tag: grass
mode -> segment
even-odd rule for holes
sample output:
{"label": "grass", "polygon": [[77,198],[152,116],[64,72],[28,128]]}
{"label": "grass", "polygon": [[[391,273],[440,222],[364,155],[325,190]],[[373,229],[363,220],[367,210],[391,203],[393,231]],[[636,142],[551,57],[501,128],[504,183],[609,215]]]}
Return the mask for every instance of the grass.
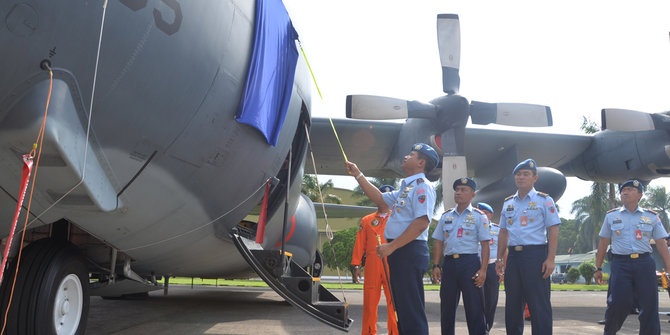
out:
{"label": "grass", "polygon": [[[245,279],[237,279],[233,280],[223,279],[210,279],[178,277],[172,277],[169,284],[194,285],[219,286],[259,287],[268,287],[266,283],[261,280]],[[591,285],[569,284],[551,284],[551,291],[607,291],[607,285]],[[341,288],[349,290],[363,290],[363,284],[356,284],[348,282],[343,282],[341,287],[339,283],[327,282],[329,283],[321,283],[326,289],[338,290]],[[440,289],[439,285],[428,284],[424,285],[424,290],[429,291],[435,291]],[[500,289],[504,291],[504,285],[501,285]],[[164,281],[158,281],[161,283]]]}

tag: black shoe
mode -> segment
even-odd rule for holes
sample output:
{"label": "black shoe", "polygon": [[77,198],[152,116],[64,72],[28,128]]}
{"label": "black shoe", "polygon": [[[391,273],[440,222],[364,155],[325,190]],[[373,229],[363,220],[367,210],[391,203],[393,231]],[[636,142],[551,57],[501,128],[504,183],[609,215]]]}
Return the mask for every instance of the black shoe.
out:
{"label": "black shoe", "polygon": [[602,319],[604,320],[597,321],[598,324],[603,325],[606,323],[606,320]]}

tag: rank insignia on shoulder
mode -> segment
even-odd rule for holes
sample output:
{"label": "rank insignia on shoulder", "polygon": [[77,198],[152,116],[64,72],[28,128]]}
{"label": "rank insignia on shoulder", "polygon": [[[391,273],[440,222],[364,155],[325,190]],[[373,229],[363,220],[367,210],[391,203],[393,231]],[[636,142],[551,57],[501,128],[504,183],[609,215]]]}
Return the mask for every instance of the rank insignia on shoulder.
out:
{"label": "rank insignia on shoulder", "polygon": [[650,209],[643,209],[646,211],[651,213],[655,215],[658,215],[658,212],[654,211]]}
{"label": "rank insignia on shoulder", "polygon": [[542,197],[547,197],[548,195],[547,193],[541,192],[537,192],[538,195]]}
{"label": "rank insignia on shoulder", "polygon": [[611,209],[608,211],[606,212],[608,213],[612,212],[618,209],[619,208],[615,208]]}
{"label": "rank insignia on shoulder", "polygon": [[420,184],[424,182],[425,181],[421,178],[418,178],[417,180],[417,184]]}
{"label": "rank insignia on shoulder", "polygon": [[481,210],[478,208],[474,208],[473,206],[473,210],[480,214],[485,215],[485,213]]}
{"label": "rank insignia on shoulder", "polygon": [[507,197],[503,200],[506,201],[512,199],[514,196],[515,195],[511,195]]}

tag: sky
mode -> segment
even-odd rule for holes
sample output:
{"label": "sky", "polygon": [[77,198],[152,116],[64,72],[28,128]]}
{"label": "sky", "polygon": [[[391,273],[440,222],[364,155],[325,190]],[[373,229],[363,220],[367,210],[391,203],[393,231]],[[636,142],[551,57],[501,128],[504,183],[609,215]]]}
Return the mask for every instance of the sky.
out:
{"label": "sky", "polygon": [[[326,1],[284,0],[323,98],[313,88],[313,116],[339,118],[345,118],[345,97],[349,94],[372,94],[426,102],[442,95],[441,76],[436,33],[436,16],[440,13],[459,14],[461,34],[460,94],[469,100],[492,102],[522,102],[551,106],[554,123],[552,127],[526,129],[532,131],[579,134],[583,115],[600,124],[600,109],[605,108],[622,108],[654,113],[670,110],[670,1],[633,2],[629,1],[492,1],[428,0],[406,1],[350,0]],[[590,183],[570,177],[565,194],[558,202],[563,217],[571,217],[569,210],[571,202],[590,193]],[[351,177],[333,177],[336,187],[353,188],[356,184]],[[655,180],[651,186],[665,185],[670,191],[670,180]]]}

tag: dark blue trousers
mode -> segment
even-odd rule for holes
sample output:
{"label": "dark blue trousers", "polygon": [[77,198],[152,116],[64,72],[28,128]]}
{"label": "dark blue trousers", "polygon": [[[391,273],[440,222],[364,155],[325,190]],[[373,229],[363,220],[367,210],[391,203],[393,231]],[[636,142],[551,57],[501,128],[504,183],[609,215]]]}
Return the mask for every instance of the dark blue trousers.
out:
{"label": "dark blue trousers", "polygon": [[499,291],[499,277],[496,272],[496,263],[492,263],[487,266],[487,275],[485,283],[483,288],[484,294],[484,310],[487,328],[485,329],[490,330],[494,322],[495,314],[498,301]]}
{"label": "dark blue trousers", "polygon": [[635,297],[639,305],[639,317],[640,327],[639,334],[651,335],[660,334],[660,323],[658,311],[658,290],[655,272],[655,263],[652,257],[648,255],[643,255],[636,259],[625,256],[614,255],[611,264],[611,275],[609,283],[610,296],[608,299],[605,320],[604,334],[616,334],[633,308]]}
{"label": "dark blue trousers", "polygon": [[391,288],[399,321],[398,323],[399,333],[406,335],[427,335],[429,332],[427,319],[425,311],[425,302],[423,282],[423,277],[427,270],[429,262],[429,249],[426,241],[415,240],[394,251],[391,255],[387,257],[389,267],[390,275]]}
{"label": "dark blue trousers", "polygon": [[463,296],[463,301],[468,329],[469,335],[482,335],[487,334],[486,324],[484,315],[483,296],[482,289],[476,287],[472,278],[479,269],[481,263],[477,254],[463,255],[456,259],[446,256],[443,262],[442,269],[442,280],[440,288],[441,308],[441,331],[442,335],[455,335],[455,323],[456,311],[459,303],[461,292]]}
{"label": "dark blue trousers", "polygon": [[511,247],[508,256],[504,279],[506,295],[505,318],[507,335],[523,335],[524,323],[524,301],[528,303],[531,319],[532,335],[551,335],[553,325],[550,298],[550,278],[542,279],[542,263],[547,259],[547,246],[537,246],[525,247],[523,251],[514,251]]}

